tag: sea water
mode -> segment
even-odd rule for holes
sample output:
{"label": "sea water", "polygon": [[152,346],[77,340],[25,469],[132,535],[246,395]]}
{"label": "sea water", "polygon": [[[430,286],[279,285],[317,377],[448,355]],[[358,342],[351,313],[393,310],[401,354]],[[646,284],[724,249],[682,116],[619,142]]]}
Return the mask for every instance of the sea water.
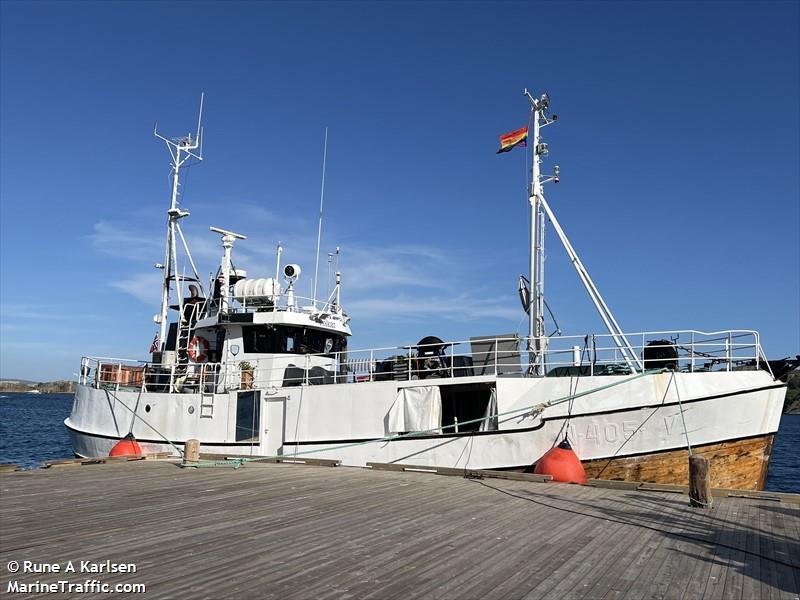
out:
{"label": "sea water", "polygon": [[[24,468],[38,468],[43,461],[73,457],[69,436],[63,422],[70,412],[72,403],[72,394],[36,394],[0,392],[0,463],[12,463]],[[773,449],[766,489],[772,491],[800,493],[800,415],[783,415]]]}

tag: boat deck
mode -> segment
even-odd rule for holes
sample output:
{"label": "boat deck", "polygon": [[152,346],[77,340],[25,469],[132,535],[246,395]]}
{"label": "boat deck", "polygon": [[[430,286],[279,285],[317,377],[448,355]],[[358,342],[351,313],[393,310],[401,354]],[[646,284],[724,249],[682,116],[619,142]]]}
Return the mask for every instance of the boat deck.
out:
{"label": "boat deck", "polygon": [[[96,580],[113,585],[119,583],[145,584],[147,592],[123,597],[164,598],[576,598],[678,598],[791,599],[800,595],[800,507],[797,497],[715,497],[713,510],[690,509],[683,493],[583,486],[489,478],[477,479],[421,473],[320,466],[251,463],[242,468],[180,469],[173,463],[147,460],[11,473],[1,475],[0,586],[7,593],[10,579],[21,583]],[[137,573],[81,574],[79,561],[106,562],[136,564]],[[9,561],[61,564],[62,573],[9,573]],[[81,593],[28,593],[25,597],[87,597]],[[77,573],[63,573],[67,561],[74,561]]]}

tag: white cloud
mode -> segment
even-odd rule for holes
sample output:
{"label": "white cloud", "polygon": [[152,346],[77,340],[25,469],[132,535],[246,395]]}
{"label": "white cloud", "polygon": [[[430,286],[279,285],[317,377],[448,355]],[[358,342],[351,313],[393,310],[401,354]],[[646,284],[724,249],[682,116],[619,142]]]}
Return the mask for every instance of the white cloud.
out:
{"label": "white cloud", "polygon": [[145,272],[132,275],[126,278],[111,282],[111,286],[123,292],[128,294],[149,305],[156,307],[160,304],[160,299],[162,276],[162,272],[154,270],[151,272]]}
{"label": "white cloud", "polygon": [[93,225],[93,233],[89,236],[95,248],[110,255],[128,259],[140,260],[154,257],[163,256],[164,242],[154,237],[150,237],[142,232],[138,232],[107,221],[99,221]]}
{"label": "white cloud", "polygon": [[[520,317],[519,307],[507,298],[481,296],[479,290],[464,291],[465,271],[471,264],[453,261],[441,248],[416,244],[397,244],[385,246],[355,245],[343,247],[342,262],[344,307],[357,323],[374,319],[395,323],[434,318],[466,323],[478,319],[492,318],[517,322]],[[270,211],[253,204],[238,204],[230,226],[234,228],[245,216],[250,229],[247,240],[238,241],[234,250],[234,265],[246,269],[250,277],[270,277],[275,271],[275,247],[278,238],[291,240],[291,244],[286,244],[282,262],[297,262],[304,268],[298,291],[299,295],[309,295],[314,274],[316,238],[303,227],[277,219]],[[142,242],[143,236],[130,227],[102,221],[95,225],[94,241],[96,246],[109,253],[128,257],[138,247],[140,257],[143,244],[151,252],[163,252],[158,240]],[[204,283],[209,271],[216,272],[222,251],[218,235],[185,223],[187,242]],[[151,306],[157,306],[160,298],[161,271],[131,273],[111,283],[113,287]],[[323,248],[320,258],[319,297],[326,293],[328,272],[327,251]],[[268,231],[256,225],[273,222],[275,226]],[[276,228],[285,229],[278,236]]]}
{"label": "white cloud", "polygon": [[104,318],[100,315],[94,314],[79,314],[68,312],[64,312],[64,307],[57,305],[42,305],[32,304],[28,305],[12,304],[3,304],[0,315],[5,326],[9,320],[13,321],[17,320],[26,322],[27,326],[30,326],[30,322],[43,321],[64,321],[87,320],[96,320]]}
{"label": "white cloud", "polygon": [[345,305],[345,309],[353,316],[354,322],[360,320],[379,320],[383,322],[405,322],[426,319],[442,319],[457,322],[468,322],[483,318],[493,318],[515,322],[519,321],[521,312],[518,307],[509,302],[508,298],[484,298],[462,293],[457,295],[415,296],[402,294],[391,297],[375,298],[357,298]]}

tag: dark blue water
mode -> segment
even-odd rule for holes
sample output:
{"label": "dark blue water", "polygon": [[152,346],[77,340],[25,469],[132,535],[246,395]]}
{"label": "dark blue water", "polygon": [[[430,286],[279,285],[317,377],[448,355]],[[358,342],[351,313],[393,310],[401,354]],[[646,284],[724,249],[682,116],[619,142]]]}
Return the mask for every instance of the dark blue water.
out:
{"label": "dark blue water", "polygon": [[771,491],[800,493],[800,415],[782,415],[779,430],[773,447],[766,488]]}
{"label": "dark blue water", "polygon": [[[73,457],[69,437],[63,424],[71,409],[72,394],[43,394],[7,393],[0,393],[0,463],[11,463],[27,468],[37,468],[43,461]],[[774,446],[766,488],[771,491],[800,492],[800,415],[783,415]]]}
{"label": "dark blue water", "polygon": [[69,435],[63,423],[64,419],[69,416],[72,405],[72,394],[35,394],[0,392],[0,463],[10,463],[26,468],[38,467],[43,461],[69,458],[73,457]]}

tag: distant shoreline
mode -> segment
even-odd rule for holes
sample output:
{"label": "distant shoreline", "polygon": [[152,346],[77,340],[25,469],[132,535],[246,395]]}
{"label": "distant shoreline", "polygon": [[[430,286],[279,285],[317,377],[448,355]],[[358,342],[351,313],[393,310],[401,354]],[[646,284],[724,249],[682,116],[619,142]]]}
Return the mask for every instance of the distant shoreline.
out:
{"label": "distant shoreline", "polygon": [[784,414],[791,414],[796,415],[800,414],[800,371],[794,370],[786,375],[785,381],[787,382],[787,392],[784,407]]}
{"label": "distant shoreline", "polygon": [[74,393],[76,388],[75,381],[61,380],[46,382],[34,382],[18,380],[10,380],[0,380],[0,393],[4,392],[25,393]]}

